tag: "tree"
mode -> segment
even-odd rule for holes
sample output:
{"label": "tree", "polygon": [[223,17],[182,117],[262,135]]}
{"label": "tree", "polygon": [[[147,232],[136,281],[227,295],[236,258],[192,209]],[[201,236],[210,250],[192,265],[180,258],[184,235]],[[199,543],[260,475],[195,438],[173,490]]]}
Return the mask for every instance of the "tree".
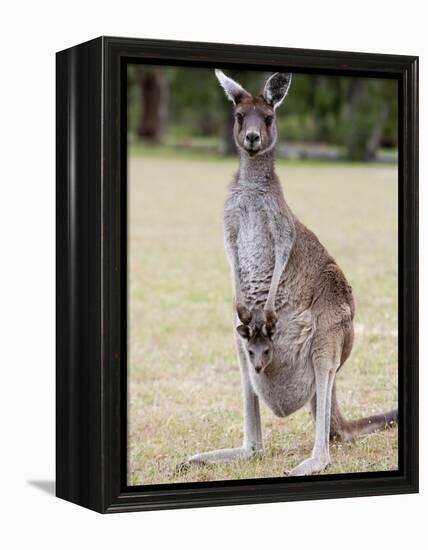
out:
{"label": "tree", "polygon": [[167,105],[168,93],[166,81],[160,68],[153,68],[142,65],[138,67],[137,76],[138,82],[141,92],[142,110],[141,108],[140,122],[137,132],[139,137],[153,143],[160,143],[163,137],[167,115]]}
{"label": "tree", "polygon": [[[397,85],[395,80],[358,77],[315,75],[294,73],[290,94],[277,113],[280,140],[299,142],[304,149],[307,143],[330,144],[341,147],[344,157],[350,160],[364,161],[376,159],[380,147],[397,147],[398,104]],[[168,142],[193,147],[217,148],[226,154],[236,154],[236,147],[234,142],[232,105],[226,99],[212,69],[185,67],[159,67],[135,64],[128,67],[128,128],[131,136],[157,143],[162,141],[167,131]],[[243,87],[256,94],[261,93],[264,84],[271,72],[225,69],[226,74],[241,83]]]}
{"label": "tree", "polygon": [[372,161],[376,159],[377,153],[382,140],[387,120],[390,115],[395,98],[395,94],[391,94],[391,84],[389,80],[357,78],[350,81],[348,96],[343,112],[343,132],[346,156],[349,160],[366,161]]}

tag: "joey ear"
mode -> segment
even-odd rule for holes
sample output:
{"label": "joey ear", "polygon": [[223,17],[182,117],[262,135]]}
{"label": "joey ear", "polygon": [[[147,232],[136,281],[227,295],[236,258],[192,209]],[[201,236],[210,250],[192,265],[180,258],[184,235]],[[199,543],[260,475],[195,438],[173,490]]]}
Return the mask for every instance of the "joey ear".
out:
{"label": "joey ear", "polygon": [[236,329],[239,335],[243,338],[249,340],[250,338],[250,330],[248,326],[246,325],[238,325]]}
{"label": "joey ear", "polygon": [[263,96],[267,103],[275,109],[280,105],[287,94],[290,86],[292,77],[291,73],[275,73],[268,79],[264,87]]}
{"label": "joey ear", "polygon": [[250,95],[241,85],[232,79],[228,77],[219,69],[215,69],[215,74],[220,83],[224,90],[228,99],[231,100],[236,106],[245,96],[249,97]]}

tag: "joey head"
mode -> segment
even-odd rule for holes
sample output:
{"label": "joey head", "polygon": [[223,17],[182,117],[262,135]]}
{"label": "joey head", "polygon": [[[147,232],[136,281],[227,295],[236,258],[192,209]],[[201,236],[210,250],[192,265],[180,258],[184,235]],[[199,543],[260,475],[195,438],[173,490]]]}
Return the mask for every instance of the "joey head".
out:
{"label": "joey head", "polygon": [[250,312],[241,307],[237,309],[239,318],[242,324],[238,325],[236,329],[241,339],[249,360],[256,373],[263,373],[268,368],[272,361],[274,348],[272,339],[275,332],[275,323],[267,320],[264,312],[260,309],[255,309]]}

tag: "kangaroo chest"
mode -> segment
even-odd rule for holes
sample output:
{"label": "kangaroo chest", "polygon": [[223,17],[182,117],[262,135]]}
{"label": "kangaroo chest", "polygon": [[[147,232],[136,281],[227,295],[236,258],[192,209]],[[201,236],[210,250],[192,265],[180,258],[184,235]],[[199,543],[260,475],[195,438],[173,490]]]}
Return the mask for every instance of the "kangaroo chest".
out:
{"label": "kangaroo chest", "polygon": [[252,204],[247,204],[245,208],[241,209],[238,223],[237,248],[241,283],[243,291],[250,303],[254,303],[255,298],[260,298],[268,292],[273,271],[275,259],[274,254],[274,240],[268,224],[268,211],[264,206],[262,200],[258,203]]}
{"label": "kangaroo chest", "polygon": [[[234,215],[234,225],[239,273],[242,291],[248,303],[260,305],[266,300],[270,286],[275,263],[275,236],[272,220],[280,218],[279,206],[271,195],[255,189],[245,191],[235,197],[233,201]],[[283,289],[277,294],[277,307],[281,307],[284,300],[284,293]]]}

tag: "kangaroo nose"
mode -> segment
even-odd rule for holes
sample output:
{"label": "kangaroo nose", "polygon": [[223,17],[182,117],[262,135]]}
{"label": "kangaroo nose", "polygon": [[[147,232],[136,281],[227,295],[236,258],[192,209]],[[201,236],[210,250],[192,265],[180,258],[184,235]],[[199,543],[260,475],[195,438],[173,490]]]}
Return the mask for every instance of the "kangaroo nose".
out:
{"label": "kangaroo nose", "polygon": [[251,143],[255,143],[255,142],[259,141],[260,137],[259,133],[255,132],[248,132],[246,135],[246,139]]}
{"label": "kangaroo nose", "polygon": [[257,373],[260,373],[262,369],[262,368],[261,366],[255,366],[255,369]]}

